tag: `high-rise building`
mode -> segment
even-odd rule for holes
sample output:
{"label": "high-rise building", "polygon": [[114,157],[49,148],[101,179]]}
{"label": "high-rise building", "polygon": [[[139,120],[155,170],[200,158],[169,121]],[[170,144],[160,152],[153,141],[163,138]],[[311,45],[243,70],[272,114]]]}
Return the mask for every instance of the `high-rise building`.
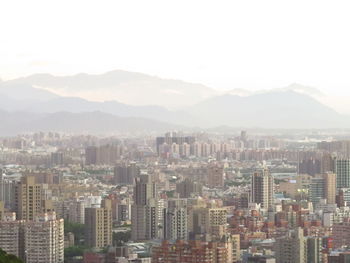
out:
{"label": "high-rise building", "polygon": [[56,216],[54,212],[49,213],[45,213],[40,215],[36,215],[36,217],[33,221],[29,221],[25,222],[23,231],[24,235],[24,258],[26,263],[64,263],[64,224],[63,219],[56,219]]}
{"label": "high-rise building", "polygon": [[316,177],[311,179],[310,187],[309,192],[310,201],[314,204],[316,204],[322,199],[324,199],[325,195],[325,182],[324,178],[320,177]]}
{"label": "high-rise building", "polygon": [[287,262],[290,263],[307,263],[307,248],[306,239],[303,233],[303,229],[297,228],[298,229],[291,230],[288,234],[288,236],[276,239],[275,248],[275,252],[276,262],[283,263]]}
{"label": "high-rise building", "polygon": [[274,180],[268,169],[262,169],[258,171],[257,171],[252,175],[251,184],[251,202],[255,203],[260,204],[262,208],[268,209],[269,207],[273,205],[274,199]]}
{"label": "high-rise building", "polygon": [[81,224],[85,224],[85,202],[82,200],[74,200],[69,206],[69,212],[68,216],[69,222],[79,223]]}
{"label": "high-rise building", "polygon": [[335,160],[335,169],[337,185],[337,189],[344,188],[350,188],[350,159],[344,159],[338,158],[336,159]]}
{"label": "high-rise building", "polygon": [[340,248],[343,246],[348,246],[346,245],[350,244],[350,218],[344,218],[344,222],[335,224],[333,224],[332,229],[333,244],[334,248]]}
{"label": "high-rise building", "polygon": [[208,168],[208,186],[211,188],[219,187],[223,187],[224,185],[224,172],[223,167],[220,166],[216,164],[210,164]]}
{"label": "high-rise building", "polygon": [[132,240],[136,241],[139,240],[150,240],[158,237],[158,209],[157,192],[156,185],[149,174],[142,174],[135,179],[135,185],[133,195],[134,202],[132,206],[131,216],[132,222]]}
{"label": "high-rise building", "polygon": [[85,161],[86,165],[92,165],[97,164],[97,154],[98,148],[95,146],[88,146],[85,150]]}
{"label": "high-rise building", "polygon": [[338,193],[336,197],[336,202],[338,206],[338,207],[349,206],[350,206],[350,188],[342,188],[338,190]]}
{"label": "high-rise building", "polygon": [[227,262],[233,263],[240,262],[241,255],[240,250],[240,235],[238,234],[230,235],[232,234],[225,234],[221,240],[225,242],[225,247],[227,248],[228,252]]}
{"label": "high-rise building", "polygon": [[57,166],[62,165],[63,165],[64,161],[64,156],[63,152],[53,152],[52,154],[51,152],[51,157],[50,162],[52,166],[59,165]]}
{"label": "high-rise building", "polygon": [[121,184],[132,185],[134,182],[134,178],[138,177],[140,174],[140,170],[138,166],[134,163],[133,162],[131,163],[124,163],[117,165],[114,169],[114,183],[117,184]]}
{"label": "high-rise building", "polygon": [[327,203],[330,204],[335,204],[336,202],[336,174],[331,172],[325,172],[323,175],[325,182],[325,199],[327,199]]}
{"label": "high-rise building", "polygon": [[16,220],[16,216],[12,213],[6,216],[0,223],[0,246],[3,250],[20,258],[27,263],[64,263],[64,224],[63,219],[56,219],[55,212],[50,212],[36,215],[34,219],[29,221],[21,220]]}
{"label": "high-rise building", "polygon": [[335,163],[334,162],[334,158],[331,154],[327,153],[325,153],[322,155],[321,162],[321,173],[332,172],[336,171],[335,170],[335,166],[334,168]]}
{"label": "high-rise building", "polygon": [[164,240],[188,240],[188,232],[187,223],[188,219],[187,214],[187,199],[169,199],[168,202],[167,208],[164,208],[164,215],[163,226]]}
{"label": "high-rise building", "polygon": [[112,245],[112,213],[111,200],[107,199],[103,199],[102,203],[100,208],[85,208],[85,241],[87,246],[95,248],[103,248]]}
{"label": "high-rise building", "polygon": [[120,157],[121,155],[122,150],[120,145],[108,144],[107,145],[103,145],[99,147],[98,146],[97,157],[97,164],[105,164],[114,165]]}
{"label": "high-rise building", "polygon": [[310,201],[316,204],[322,199],[326,199],[328,204],[334,204],[336,200],[335,201],[336,193],[336,176],[334,173],[328,172],[321,175],[319,175],[313,178],[311,178],[309,189],[309,193]]}
{"label": "high-rise building", "polygon": [[131,208],[130,201],[129,199],[125,199],[119,204],[117,204],[116,209],[116,220],[119,222],[123,222],[131,220]]}
{"label": "high-rise building", "polygon": [[43,185],[35,183],[35,176],[25,176],[21,178],[21,181],[16,184],[14,188],[14,206],[17,217],[17,219],[22,220],[35,220],[36,216],[42,213],[47,211],[52,210],[52,207],[45,207],[45,205],[49,205],[49,202],[45,202],[43,191]]}
{"label": "high-rise building", "polygon": [[1,169],[0,170],[0,201],[3,201],[5,207],[7,208],[11,208],[12,205],[13,207],[14,195],[14,186],[15,182],[11,180],[6,178],[3,173]]}
{"label": "high-rise building", "polygon": [[322,238],[318,237],[307,237],[307,263],[322,263],[323,261],[322,248],[323,250],[322,242]]}
{"label": "high-rise building", "polygon": [[227,217],[227,210],[224,208],[216,208],[202,207],[198,207],[191,210],[189,217],[192,222],[189,223],[190,226],[189,231],[193,236],[199,235],[203,235],[210,234],[213,240],[217,240],[221,238],[226,233]]}
{"label": "high-rise building", "polygon": [[312,176],[313,176],[316,174],[322,173],[321,172],[321,161],[320,159],[316,159],[312,157],[312,158],[307,159],[303,159],[299,161],[298,168],[298,173],[301,174],[308,174]]}
{"label": "high-rise building", "polygon": [[100,165],[105,164],[114,165],[117,161],[121,155],[122,151],[122,149],[120,145],[114,145],[106,144],[108,145],[96,146],[88,146],[85,150],[85,161],[86,165]]}
{"label": "high-rise building", "polygon": [[194,143],[196,139],[192,136],[183,136],[180,134],[175,133],[177,132],[174,132],[170,133],[166,133],[164,137],[157,137],[156,140],[156,147],[158,154],[162,151],[160,151],[160,146],[164,144],[168,145],[172,145],[174,143],[179,145],[183,145],[184,143],[189,144],[189,145]]}
{"label": "high-rise building", "polygon": [[8,220],[0,220],[0,248],[2,249],[9,254],[10,254],[14,255],[23,259],[24,255],[24,249],[23,234],[22,225],[25,221],[16,221],[15,216],[11,219],[10,216]]}
{"label": "high-rise building", "polygon": [[188,178],[186,178],[186,179],[176,185],[176,191],[179,195],[180,198],[190,198],[192,194],[201,196],[202,194],[202,186],[199,182],[195,182],[192,180]]}
{"label": "high-rise building", "polygon": [[0,202],[0,221],[3,220],[4,216],[5,209],[4,208],[4,204],[1,200]]}

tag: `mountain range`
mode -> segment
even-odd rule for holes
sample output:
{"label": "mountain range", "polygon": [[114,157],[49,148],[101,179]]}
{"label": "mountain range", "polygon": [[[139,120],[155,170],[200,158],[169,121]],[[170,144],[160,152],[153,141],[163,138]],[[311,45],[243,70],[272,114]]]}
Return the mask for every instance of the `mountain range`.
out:
{"label": "mountain range", "polygon": [[242,127],[281,128],[289,129],[298,128],[308,129],[315,128],[350,128],[350,118],[337,112],[316,99],[323,95],[316,89],[295,84],[285,88],[268,90],[253,93],[243,90],[237,89],[225,92],[220,92],[200,84],[194,84],[176,80],[163,79],[138,73],[117,70],[99,75],[80,74],[71,76],[55,76],[47,74],[38,74],[7,81],[0,81],[0,121],[2,125],[0,135],[9,135],[23,132],[51,130],[69,132],[90,132],[94,133],[113,132],[157,132],[173,129],[182,129],[200,127],[205,129],[220,126]]}

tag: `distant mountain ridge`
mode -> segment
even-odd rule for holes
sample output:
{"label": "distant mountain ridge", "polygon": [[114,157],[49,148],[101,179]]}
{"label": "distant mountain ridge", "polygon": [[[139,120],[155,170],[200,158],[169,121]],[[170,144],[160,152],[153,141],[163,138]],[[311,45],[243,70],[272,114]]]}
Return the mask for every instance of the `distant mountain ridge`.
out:
{"label": "distant mountain ridge", "polygon": [[[175,80],[167,80],[143,74],[123,71],[114,71],[99,75],[78,74],[73,76],[58,77],[47,74],[39,74],[8,81],[0,81],[0,108],[6,112],[3,117],[8,123],[8,129],[14,131],[34,130],[40,127],[45,130],[51,127],[59,130],[58,124],[51,122],[54,117],[64,124],[61,129],[68,130],[69,122],[78,133],[78,116],[82,118],[80,131],[92,130],[96,133],[101,127],[95,128],[92,124],[109,127],[109,131],[116,131],[121,130],[119,126],[109,124],[112,120],[123,123],[132,130],[136,127],[143,127],[146,131],[150,127],[161,129],[161,125],[168,127],[200,127],[205,129],[218,126],[239,127],[284,128],[350,128],[350,117],[341,114],[319,102],[315,97],[323,95],[316,89],[297,84],[293,84],[285,88],[262,91],[254,93],[241,89],[220,93],[200,84],[193,84]],[[82,93],[98,95],[106,91],[114,95],[104,102],[87,100],[78,95]],[[137,102],[143,101],[150,104],[137,106],[124,103],[119,100],[119,96],[125,99],[125,94],[129,96],[129,100]],[[57,94],[62,91],[77,95],[68,97]],[[180,109],[168,109],[179,105],[178,100],[185,105]],[[9,120],[9,116],[14,119],[20,119],[19,124]],[[91,116],[91,126],[89,126],[87,116]],[[160,105],[166,105],[169,101],[171,107],[164,107]],[[96,112],[102,115],[99,121]],[[134,121],[131,126],[130,118]],[[74,118],[75,122],[70,123]]]}
{"label": "distant mountain ridge", "polygon": [[140,73],[131,72],[120,70],[115,70],[100,75],[84,74],[83,73],[70,76],[55,76],[48,74],[37,74],[4,82],[4,84],[15,85],[29,85],[61,96],[78,97],[90,100],[100,101],[115,100],[125,104],[136,105],[160,105],[167,108],[179,108],[191,105],[209,97],[213,96],[218,93],[214,90],[201,84],[188,83],[180,80],[164,79]]}
{"label": "distant mountain ridge", "polygon": [[12,113],[4,111],[0,111],[0,122],[2,125],[0,131],[0,136],[9,136],[23,133],[45,131],[43,132],[53,131],[69,133],[85,133],[96,134],[119,133],[159,133],[171,130],[183,129],[183,126],[175,125],[143,118],[123,118],[110,114],[99,112],[87,112],[77,113],[63,112],[49,113],[51,114],[16,112]]}
{"label": "distant mountain ridge", "polygon": [[232,126],[282,128],[320,128],[343,127],[350,127],[350,118],[340,114],[310,97],[293,91],[282,91],[274,91],[243,97],[235,95],[225,95],[214,97],[193,106],[188,112],[193,116],[198,118],[202,118],[200,122],[207,120],[211,120],[211,126],[219,126],[225,124]]}

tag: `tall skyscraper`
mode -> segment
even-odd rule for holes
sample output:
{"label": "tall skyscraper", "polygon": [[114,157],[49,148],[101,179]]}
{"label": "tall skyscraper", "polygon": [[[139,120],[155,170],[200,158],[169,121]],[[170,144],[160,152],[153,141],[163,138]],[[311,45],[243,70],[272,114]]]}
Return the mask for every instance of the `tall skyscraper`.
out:
{"label": "tall skyscraper", "polygon": [[331,172],[327,172],[323,174],[323,175],[325,182],[325,198],[327,199],[327,203],[330,204],[335,204],[336,202],[336,174]]}
{"label": "tall skyscraper", "polygon": [[318,237],[307,237],[307,263],[321,263],[323,262],[322,251],[323,248],[322,243],[322,238]]}
{"label": "tall skyscraper", "polygon": [[117,165],[114,169],[114,183],[117,184],[122,184],[131,185],[134,183],[134,179],[138,176],[140,175],[140,170],[136,163],[130,162],[132,163],[124,163]]}
{"label": "tall skyscraper", "polygon": [[25,176],[21,178],[21,181],[16,184],[14,188],[14,206],[17,217],[17,219],[22,220],[35,220],[36,216],[51,209],[49,207],[45,207],[45,205],[50,203],[43,202],[45,201],[43,192],[43,188],[41,184],[35,184],[35,176]]}
{"label": "tall skyscraper", "polygon": [[11,208],[12,205],[13,207],[14,201],[14,186],[15,182],[5,177],[2,170],[0,168],[0,201],[3,201],[5,207],[7,208]]}
{"label": "tall skyscraper", "polygon": [[311,179],[309,189],[309,193],[310,201],[316,204],[322,199],[326,199],[328,204],[335,204],[336,190],[336,176],[334,173],[328,172],[321,175],[318,175]]}
{"label": "tall skyscraper", "polygon": [[4,204],[1,200],[0,203],[0,221],[3,220],[4,214],[4,210],[5,212],[4,208]]}
{"label": "tall skyscraper", "polygon": [[86,165],[92,165],[97,164],[97,162],[98,148],[95,146],[88,146],[85,150],[85,161]]}
{"label": "tall skyscraper", "polygon": [[101,208],[85,208],[85,241],[87,246],[95,248],[103,248],[112,245],[112,213],[111,200],[105,199],[101,203]]}
{"label": "tall skyscraper", "polygon": [[11,254],[21,258],[22,260],[24,257],[24,252],[23,227],[23,221],[19,221],[15,220],[15,217],[10,220],[0,220],[0,248],[5,251],[9,254]]}
{"label": "tall skyscraper", "polygon": [[339,158],[335,159],[335,171],[337,180],[337,189],[344,188],[350,188],[350,159],[342,159]]}
{"label": "tall skyscraper", "polygon": [[225,208],[195,207],[190,213],[189,217],[192,222],[189,222],[190,227],[189,228],[189,232],[191,232],[191,235],[198,236],[208,234],[210,234],[213,240],[219,240],[226,233],[227,217],[227,211]]}
{"label": "tall skyscraper", "polygon": [[288,234],[288,236],[276,239],[275,248],[275,252],[276,262],[281,262],[281,263],[285,262],[292,263],[307,263],[307,252],[306,254],[307,249],[306,240],[303,233],[303,229],[298,228],[294,230],[291,230]]}
{"label": "tall skyscraper", "polygon": [[325,198],[325,180],[323,177],[319,176],[319,177],[312,178],[311,180],[309,192],[309,196],[310,200],[313,204],[317,204],[320,200]]}
{"label": "tall skyscraper", "polygon": [[187,214],[187,199],[169,199],[168,202],[167,208],[164,208],[164,220],[163,231],[165,240],[188,240],[188,232],[187,223],[188,219]]}
{"label": "tall skyscraper", "polygon": [[333,172],[335,171],[334,167],[335,163],[334,162],[334,158],[331,154],[327,153],[325,153],[322,155],[321,162],[321,172],[324,173],[329,172]]}
{"label": "tall skyscraper", "polygon": [[334,248],[340,248],[346,246],[350,243],[350,218],[345,218],[343,222],[335,224],[333,224],[332,229],[332,237],[334,240],[333,242]]}
{"label": "tall skyscraper", "polygon": [[85,161],[86,165],[106,164],[113,165],[116,163],[120,156],[122,152],[122,148],[120,145],[108,144],[106,145],[102,145],[98,147],[96,146],[88,146],[85,150]]}
{"label": "tall skyscraper", "polygon": [[308,175],[314,176],[315,174],[319,174],[321,171],[321,160],[319,159],[315,159],[313,156],[312,158],[304,159],[300,160],[299,162],[298,169],[298,173],[301,174],[310,174]]}
{"label": "tall skyscraper", "polygon": [[202,194],[202,185],[199,183],[192,180],[188,178],[186,178],[186,179],[176,185],[176,191],[179,195],[180,198],[190,198],[192,194],[201,196]]}
{"label": "tall skyscraper", "polygon": [[224,172],[223,167],[220,166],[216,164],[210,164],[208,168],[208,186],[211,188],[219,187],[223,187],[224,185]]}
{"label": "tall skyscraper", "polygon": [[64,263],[64,223],[63,219],[56,219],[56,215],[55,212],[37,214],[34,219],[29,221],[21,220],[16,220],[16,217],[14,213],[8,213],[0,223],[0,246],[3,250],[20,258],[27,263]]}
{"label": "tall skyscraper", "polygon": [[46,213],[40,215],[36,215],[34,221],[24,222],[24,256],[25,262],[30,263],[64,263],[64,223],[63,219],[56,219],[56,216],[54,212]]}
{"label": "tall skyscraper", "polygon": [[262,208],[268,209],[269,207],[273,205],[274,199],[274,180],[268,169],[262,169],[258,171],[257,171],[252,175],[251,184],[251,202],[255,203],[260,204]]}
{"label": "tall skyscraper", "polygon": [[85,223],[85,202],[82,200],[75,200],[70,204],[69,205],[69,212],[68,217],[70,222],[73,222],[83,224]]}
{"label": "tall skyscraper", "polygon": [[150,240],[158,237],[158,211],[157,206],[158,206],[156,185],[149,174],[142,174],[135,179],[135,185],[133,194],[134,202],[132,206],[132,240],[136,241],[139,240]]}

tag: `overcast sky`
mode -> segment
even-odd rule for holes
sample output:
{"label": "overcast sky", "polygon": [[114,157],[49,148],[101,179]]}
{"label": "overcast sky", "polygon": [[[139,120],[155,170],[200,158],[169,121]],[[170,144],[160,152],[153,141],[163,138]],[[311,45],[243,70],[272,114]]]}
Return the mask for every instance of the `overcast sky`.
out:
{"label": "overcast sky", "polygon": [[326,93],[337,96],[350,95],[350,1],[294,0],[290,1],[278,0],[204,1],[181,0],[137,1],[129,0],[117,1],[60,0],[56,1],[13,0],[0,2],[0,78],[7,79],[39,72],[58,74],[73,74],[81,72],[100,73],[116,69],[121,69],[146,73],[166,78],[173,78],[202,83],[214,88],[223,90],[237,88],[259,89],[282,87],[294,82],[316,87]]}

